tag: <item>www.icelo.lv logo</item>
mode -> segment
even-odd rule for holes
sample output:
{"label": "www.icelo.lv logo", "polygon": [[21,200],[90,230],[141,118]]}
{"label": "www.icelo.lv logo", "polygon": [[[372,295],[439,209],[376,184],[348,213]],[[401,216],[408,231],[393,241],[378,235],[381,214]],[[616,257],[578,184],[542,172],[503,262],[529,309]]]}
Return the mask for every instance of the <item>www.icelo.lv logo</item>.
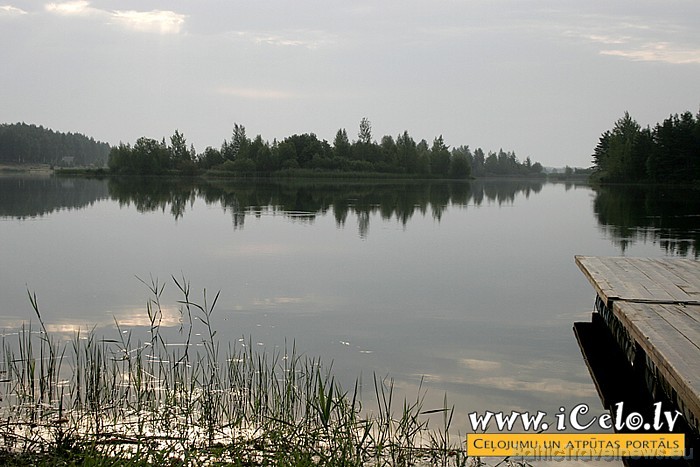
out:
{"label": "www.icelo.lv logo", "polygon": [[[624,401],[614,405],[613,414],[605,413],[598,416],[588,415],[590,410],[587,404],[579,404],[569,411],[561,407],[551,420],[543,410],[536,413],[513,411],[509,414],[499,412],[469,413],[468,417],[473,431],[483,433],[467,435],[467,451],[470,456],[522,456],[540,459],[598,457],[618,458],[631,456],[652,457],[681,457],[685,455],[685,435],[672,433],[681,414],[678,410],[662,411],[662,403],[653,404],[653,413],[648,420],[639,412],[625,412]],[[599,428],[608,431],[613,429],[618,433],[589,433]],[[499,433],[487,433],[495,428]],[[556,433],[546,433],[553,428]]]}

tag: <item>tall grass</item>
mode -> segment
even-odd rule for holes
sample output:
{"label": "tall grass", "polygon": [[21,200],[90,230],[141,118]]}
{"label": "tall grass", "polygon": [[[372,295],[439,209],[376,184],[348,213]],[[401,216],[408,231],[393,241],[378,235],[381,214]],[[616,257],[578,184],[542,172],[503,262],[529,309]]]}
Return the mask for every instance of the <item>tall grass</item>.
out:
{"label": "tall grass", "polygon": [[[165,463],[176,465],[379,465],[482,465],[478,459],[467,459],[460,436],[449,435],[454,411],[445,400],[442,408],[427,410],[423,407],[424,392],[421,388],[415,400],[395,401],[393,379],[373,377],[376,410],[364,410],[357,381],[351,390],[343,390],[322,360],[298,354],[294,343],[274,352],[258,352],[251,343],[222,343],[217,337],[213,317],[219,294],[210,299],[205,289],[201,302],[193,301],[189,281],[171,278],[182,297],[178,304],[182,324],[177,342],[166,340],[160,326],[163,315],[161,300],[165,286],[152,278],[145,283],[151,294],[146,306],[150,324],[146,338],[141,341],[115,321],[116,338],[99,337],[94,330],[75,333],[70,341],[58,339],[47,331],[36,296],[30,293],[30,303],[39,322],[38,330],[30,323],[3,337],[0,371],[0,462],[46,461],[47,466],[59,457],[64,464],[72,462],[93,465],[153,465]],[[440,427],[429,427],[430,417],[442,417]]]}

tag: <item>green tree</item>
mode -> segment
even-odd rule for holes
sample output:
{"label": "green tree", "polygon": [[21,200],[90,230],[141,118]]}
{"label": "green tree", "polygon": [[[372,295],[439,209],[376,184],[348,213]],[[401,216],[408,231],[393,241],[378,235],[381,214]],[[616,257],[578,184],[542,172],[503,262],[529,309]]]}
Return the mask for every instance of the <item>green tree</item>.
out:
{"label": "green tree", "polygon": [[171,168],[170,159],[170,152],[163,140],[160,142],[154,139],[142,137],[135,142],[132,150],[132,154],[137,174],[157,174]]}
{"label": "green tree", "polygon": [[334,156],[343,159],[349,160],[351,157],[352,146],[348,138],[347,133],[345,129],[339,129],[336,134],[333,145]]}
{"label": "green tree", "polygon": [[381,162],[383,171],[395,171],[398,167],[398,152],[397,145],[393,137],[389,135],[386,135],[382,137],[380,144],[381,150]]}
{"label": "green tree", "polygon": [[261,153],[268,144],[263,140],[261,135],[258,135],[249,143],[247,151],[247,158],[251,159],[256,165]]}
{"label": "green tree", "polygon": [[640,126],[626,111],[624,116],[618,119],[609,135],[603,135],[593,155],[603,181],[625,181],[630,179],[630,168],[644,166],[644,162],[640,163],[639,159],[640,155],[639,151],[634,151],[640,134]]}
{"label": "green tree", "polygon": [[450,155],[449,148],[445,145],[442,134],[440,136],[434,139],[433,144],[430,150],[431,173],[435,175],[447,176],[450,168]]}
{"label": "green tree", "polygon": [[190,160],[190,155],[184,135],[182,134],[176,129],[174,134],[170,138],[171,143],[169,149],[172,161],[185,161]]}
{"label": "green tree", "polygon": [[608,152],[610,147],[611,131],[605,131],[600,137],[598,143],[594,149],[594,152],[592,156],[592,161],[594,166],[601,170],[607,163]]}
{"label": "green tree", "polygon": [[381,160],[381,149],[377,144],[372,142],[372,131],[370,121],[364,116],[359,124],[358,140],[352,145],[352,160],[359,161],[369,162],[369,164],[352,164],[352,170],[365,171],[373,170],[374,165]]}
{"label": "green tree", "polygon": [[227,160],[234,161],[238,158],[244,158],[248,156],[248,151],[249,141],[246,135],[246,131],[244,126],[237,123],[234,123],[231,140],[230,142],[225,140],[222,145],[221,150],[222,156]]}
{"label": "green tree", "polygon": [[129,145],[120,142],[119,146],[112,147],[109,154],[108,163],[108,168],[115,173],[134,173],[136,169],[132,155],[132,151]]}
{"label": "green tree", "polygon": [[417,173],[418,157],[417,146],[415,142],[408,132],[406,130],[396,138],[397,156],[399,167],[403,168],[406,173]]}
{"label": "green tree", "polygon": [[199,157],[198,161],[198,165],[204,169],[208,169],[222,164],[225,160],[218,149],[213,148],[210,146],[205,149],[203,154]]}
{"label": "green tree", "polygon": [[686,112],[680,115],[669,116],[662,124],[657,124],[654,133],[655,150],[651,155],[647,165],[650,177],[655,180],[662,181],[700,180],[700,139],[698,135],[698,123],[690,112]]}
{"label": "green tree", "polygon": [[170,139],[171,144],[168,149],[170,158],[170,166],[182,171],[193,171],[195,168],[196,153],[193,147],[188,150],[186,139],[177,129]]}
{"label": "green tree", "polygon": [[450,161],[449,175],[453,178],[468,178],[471,174],[471,158],[472,156],[468,146],[461,146],[457,148],[453,148]]}
{"label": "green tree", "polygon": [[234,155],[234,159],[237,158],[244,158],[248,157],[248,147],[250,142],[246,135],[246,131],[244,126],[234,123],[233,133],[232,138],[231,144]]}
{"label": "green tree", "polygon": [[423,139],[416,145],[417,155],[417,164],[416,173],[423,175],[429,175],[431,172],[431,167],[430,152],[427,141]]}
{"label": "green tree", "polygon": [[496,175],[500,174],[498,158],[496,152],[489,151],[489,152],[484,162],[484,170],[485,174],[492,175]]}
{"label": "green tree", "polygon": [[280,168],[285,169],[295,168],[299,168],[300,166],[297,160],[297,155],[296,148],[293,142],[289,141],[288,142],[288,138],[278,144],[277,149],[277,158],[280,163]]}
{"label": "green tree", "polygon": [[323,158],[327,157],[331,152],[330,146],[324,141],[320,141],[314,133],[306,133],[304,134],[297,134],[287,137],[284,142],[292,144],[295,149],[296,159],[300,168],[310,167],[310,162],[317,156]]}
{"label": "green tree", "polygon": [[608,166],[607,170],[611,180],[625,180],[629,178],[629,169],[634,163],[633,158],[635,145],[639,136],[640,128],[639,124],[630,116],[628,112],[625,112],[625,116],[617,121],[613,129],[609,149]]}
{"label": "green tree", "polygon": [[626,173],[625,179],[636,181],[648,179],[647,166],[648,159],[655,150],[652,132],[648,126],[647,128],[639,130],[633,145]]}
{"label": "green tree", "polygon": [[485,156],[484,152],[481,148],[477,148],[474,153],[472,169],[472,173],[476,176],[484,176],[486,171],[485,166]]}
{"label": "green tree", "polygon": [[367,144],[371,144],[372,140],[372,130],[370,121],[365,117],[363,117],[360,122],[358,135],[358,139],[360,143]]}
{"label": "green tree", "polygon": [[153,139],[142,137],[136,141],[133,147],[121,143],[118,147],[114,148],[110,151],[109,162],[109,168],[116,173],[131,174],[139,174],[143,175],[160,173],[170,168],[170,152],[164,142],[159,142]]}

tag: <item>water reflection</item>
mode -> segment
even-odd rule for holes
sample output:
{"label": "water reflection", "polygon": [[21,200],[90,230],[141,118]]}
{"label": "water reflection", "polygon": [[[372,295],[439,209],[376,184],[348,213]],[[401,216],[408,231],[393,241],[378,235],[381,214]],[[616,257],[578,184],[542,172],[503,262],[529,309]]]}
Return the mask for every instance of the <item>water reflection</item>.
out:
{"label": "water reflection", "polygon": [[[133,206],[140,212],[168,212],[176,219],[182,218],[198,198],[210,205],[220,206],[231,215],[234,229],[242,229],[249,216],[281,215],[296,222],[313,223],[317,217],[332,214],[338,227],[345,227],[349,217],[356,217],[359,234],[363,239],[369,235],[370,219],[377,214],[384,220],[396,219],[404,228],[415,214],[430,215],[439,222],[448,206],[480,206],[485,203],[513,204],[517,197],[540,193],[545,182],[538,180],[479,180],[466,182],[307,180],[212,180],[160,178],[156,177],[101,180],[44,176],[14,176],[0,176],[0,217],[23,219],[44,216],[63,209],[83,209],[102,199],[114,199],[123,207]],[[600,228],[623,253],[635,242],[658,243],[666,254],[699,257],[700,231],[700,197],[697,190],[655,186],[610,186],[596,188],[593,209]],[[565,189],[575,187],[569,183]]]}
{"label": "water reflection", "polygon": [[696,190],[664,186],[611,186],[596,188],[596,194],[593,205],[594,212],[601,229],[624,254],[628,246],[636,242],[657,242],[667,255],[690,256],[699,257],[698,247],[700,243],[700,192]]}
{"label": "water reflection", "polygon": [[[70,207],[71,196],[51,197],[49,186],[72,183],[77,207],[108,198],[81,212],[56,212],[42,222],[0,221],[3,245],[0,273],[3,299],[0,323],[15,328],[27,314],[26,284],[39,294],[45,321],[72,333],[77,325],[112,327],[115,320],[141,338],[150,327],[143,301],[148,294],[133,275],[163,277],[181,272],[194,281],[193,290],[223,291],[215,321],[223,340],[244,337],[256,348],[278,349],[294,339],[304,353],[330,361],[350,388],[357,376],[391,375],[405,394],[414,397],[422,379],[432,389],[425,406],[441,408],[445,391],[456,401],[462,424],[469,409],[530,409],[550,411],[597,398],[570,332],[573,313],[590,315],[590,289],[572,263],[574,253],[608,254],[615,251],[597,229],[608,229],[613,240],[620,220],[597,205],[598,222],[591,216],[591,201],[596,193],[589,188],[535,181],[473,181],[466,183],[399,181],[204,181],[152,178],[106,181],[57,179],[30,185],[14,184],[13,202],[32,196],[51,200],[46,210],[9,208],[5,195],[0,200],[3,216],[20,217]],[[163,328],[179,336],[178,294],[169,283],[162,319]],[[599,190],[596,203],[620,205],[620,216],[645,198],[632,192],[620,201]],[[631,230],[649,219],[630,220]],[[94,183],[100,191],[89,195]]]}
{"label": "water reflection", "polygon": [[519,194],[528,195],[542,191],[543,181],[514,181],[507,184],[481,181],[465,182],[375,181],[367,182],[305,180],[267,181],[233,181],[216,180],[205,183],[192,181],[176,182],[165,179],[110,179],[109,186],[110,195],[122,205],[134,205],[138,211],[169,211],[176,219],[185,215],[187,206],[199,196],[208,204],[221,206],[232,215],[234,229],[244,228],[246,216],[283,215],[297,221],[312,223],[317,216],[326,214],[331,211],[339,228],[345,226],[349,215],[357,216],[360,237],[366,237],[369,231],[369,218],[378,213],[383,220],[397,219],[404,227],[415,213],[428,214],[439,221],[448,205],[480,205],[485,202],[512,203]]}
{"label": "water reflection", "polygon": [[133,178],[126,178],[110,179],[108,183],[109,193],[112,199],[118,202],[121,207],[127,207],[133,205],[138,212],[168,211],[177,219],[181,218],[185,213],[187,205],[192,203],[196,198],[198,183],[193,179],[176,179],[153,177],[137,177]]}
{"label": "water reflection", "polygon": [[22,176],[16,177],[0,177],[0,216],[16,218],[43,216],[60,209],[81,209],[102,199],[111,198],[124,207],[133,206],[140,212],[168,212],[178,219],[185,215],[188,207],[199,197],[212,206],[217,204],[233,214],[235,228],[243,228],[246,215],[259,216],[266,213],[281,214],[298,220],[311,222],[319,215],[325,215],[331,208],[338,226],[344,226],[350,213],[355,214],[364,222],[372,214],[379,213],[383,219],[397,218],[404,226],[415,213],[430,214],[439,220],[448,205],[480,205],[487,201],[502,204],[513,203],[518,195],[523,194],[526,198],[532,193],[540,193],[543,181],[514,181],[507,183],[477,181],[462,182],[388,181],[375,182],[325,181],[231,181],[217,180],[206,182],[194,179],[148,178],[123,178],[104,180],[52,177]]}
{"label": "water reflection", "polygon": [[59,178],[46,175],[14,175],[12,176],[0,176],[0,218],[7,217],[22,219],[44,216],[63,209],[79,209],[87,207],[98,201],[110,197],[106,183],[101,180]]}

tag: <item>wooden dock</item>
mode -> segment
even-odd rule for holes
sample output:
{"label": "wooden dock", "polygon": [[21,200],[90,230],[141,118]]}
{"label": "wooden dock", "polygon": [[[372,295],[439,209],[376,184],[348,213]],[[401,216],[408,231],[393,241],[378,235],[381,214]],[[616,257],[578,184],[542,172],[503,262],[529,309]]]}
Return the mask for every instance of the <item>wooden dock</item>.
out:
{"label": "wooden dock", "polygon": [[688,424],[697,434],[700,430],[700,262],[686,259],[666,259],[575,256],[576,263],[596,290],[596,308],[631,365],[636,368],[643,367],[648,390],[655,396],[663,396],[677,406],[684,416]]}

